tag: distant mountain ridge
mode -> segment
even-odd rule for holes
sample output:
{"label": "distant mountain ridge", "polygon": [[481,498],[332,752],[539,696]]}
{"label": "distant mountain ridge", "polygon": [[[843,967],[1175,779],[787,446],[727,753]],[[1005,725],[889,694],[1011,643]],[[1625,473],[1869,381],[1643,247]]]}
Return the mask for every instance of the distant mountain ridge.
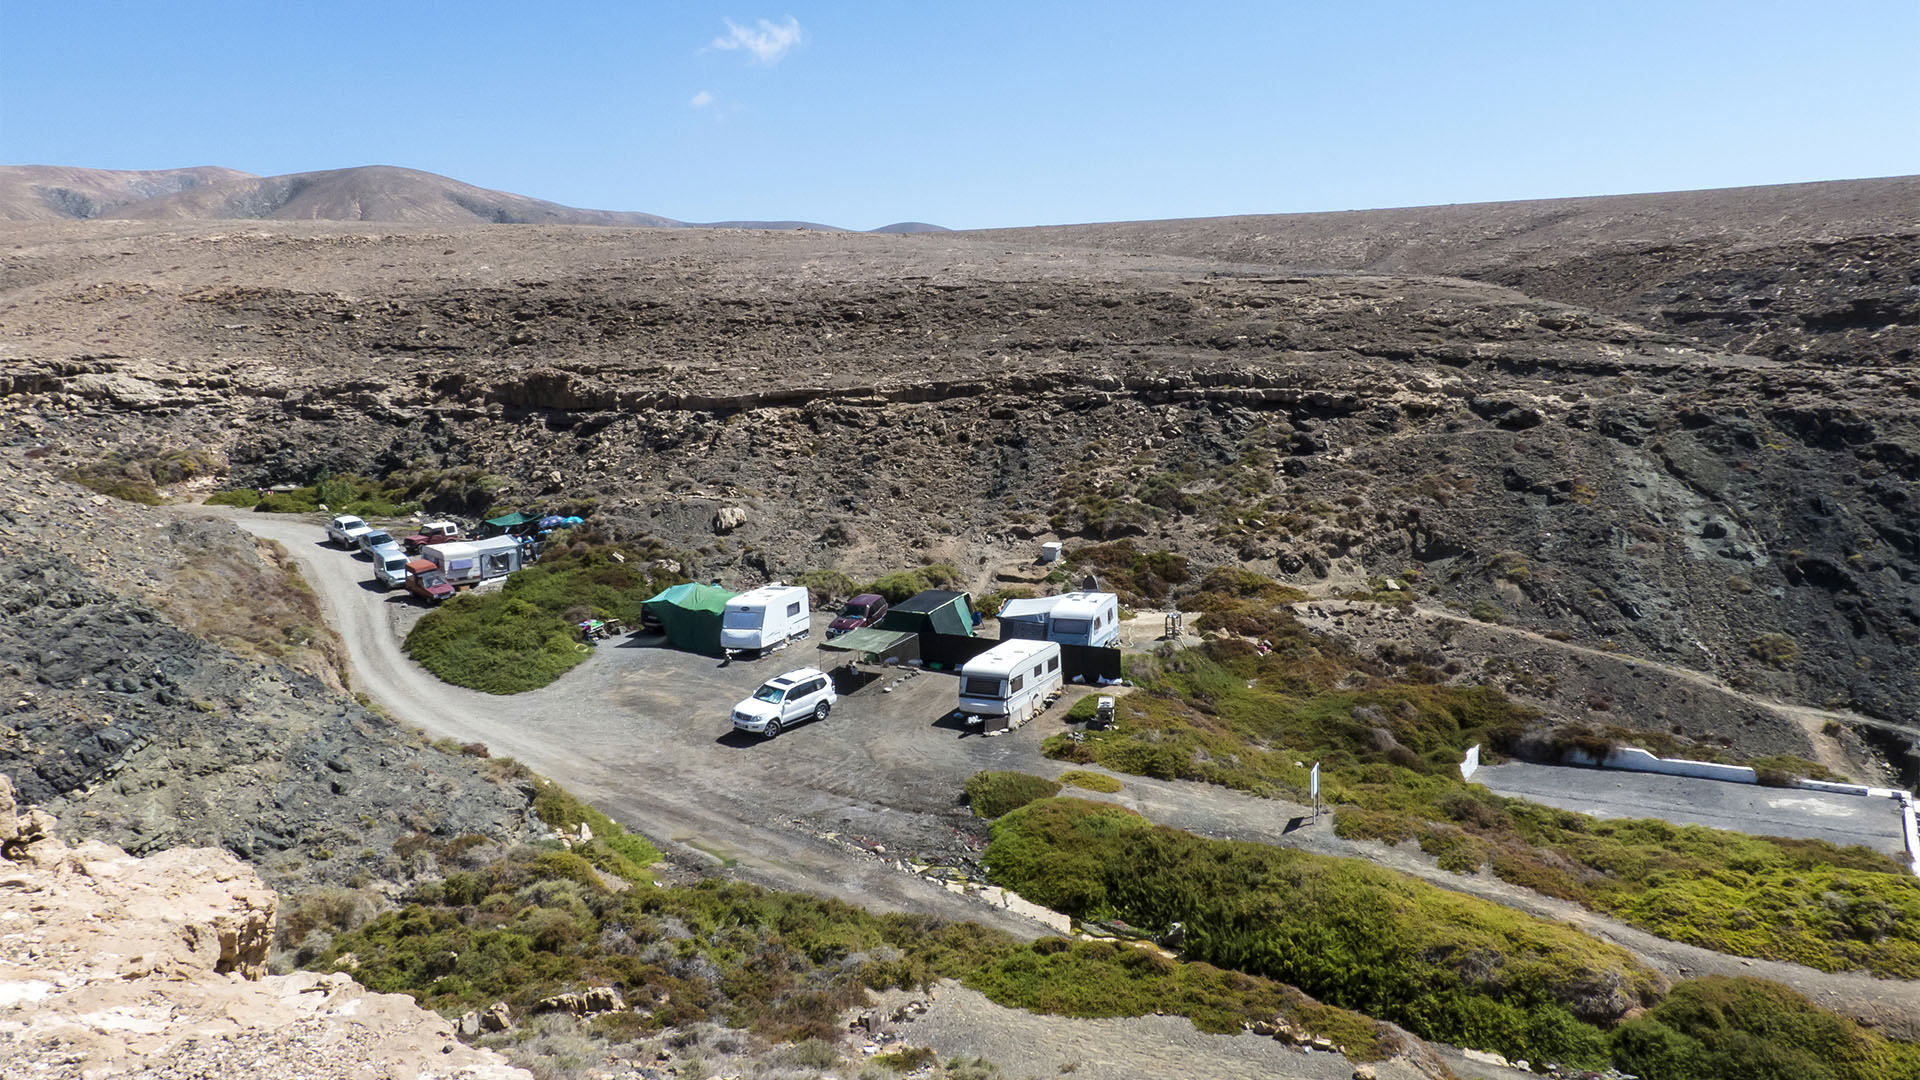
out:
{"label": "distant mountain ridge", "polygon": [[[0,166],[0,221],[117,219],[124,220],[322,220],[433,224],[515,224],[837,230],[834,226],[796,221],[734,221],[693,224],[650,213],[583,209],[468,184],[437,174],[392,166],[366,166],[264,177],[212,166],[166,170],[106,170],[57,166]],[[940,227],[905,221],[873,231],[895,233],[943,231]]]}

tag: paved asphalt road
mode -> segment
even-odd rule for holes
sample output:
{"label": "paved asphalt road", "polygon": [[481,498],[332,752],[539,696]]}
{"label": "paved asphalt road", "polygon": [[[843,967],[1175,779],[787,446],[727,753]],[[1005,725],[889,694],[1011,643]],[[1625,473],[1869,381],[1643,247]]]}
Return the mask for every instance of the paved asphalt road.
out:
{"label": "paved asphalt road", "polygon": [[1842,845],[1863,845],[1895,855],[1904,853],[1899,804],[1891,800],[1654,774],[1552,766],[1516,762],[1483,767],[1472,778],[1495,792],[1602,818],[1655,818],[1682,825],[1700,825],[1761,835],[1819,839]]}

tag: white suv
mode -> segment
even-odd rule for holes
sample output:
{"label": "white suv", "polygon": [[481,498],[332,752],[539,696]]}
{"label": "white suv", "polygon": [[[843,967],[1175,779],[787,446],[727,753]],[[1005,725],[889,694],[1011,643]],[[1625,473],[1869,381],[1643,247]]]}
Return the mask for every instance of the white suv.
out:
{"label": "white suv", "polygon": [[824,672],[814,668],[802,668],[785,673],[765,683],[748,698],[736,704],[731,715],[735,730],[760,733],[770,740],[783,730],[809,719],[824,719],[838,699],[832,681]]}

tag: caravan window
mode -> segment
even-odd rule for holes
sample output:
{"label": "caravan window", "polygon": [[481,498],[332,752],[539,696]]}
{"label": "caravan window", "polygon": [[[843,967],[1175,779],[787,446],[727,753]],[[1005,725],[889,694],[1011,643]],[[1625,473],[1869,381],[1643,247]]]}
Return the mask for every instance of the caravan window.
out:
{"label": "caravan window", "polygon": [[723,628],[730,629],[757,629],[761,627],[763,611],[755,609],[729,609],[723,615]]}
{"label": "caravan window", "polygon": [[1016,693],[1022,690],[1024,682],[1024,676],[1012,676],[1010,683],[1010,693]]}
{"label": "caravan window", "polygon": [[964,680],[962,693],[967,696],[996,698],[1001,696],[1001,684],[998,679],[990,678],[971,677]]}
{"label": "caravan window", "polygon": [[800,614],[801,606],[799,602],[789,604],[786,613],[788,617],[796,617]]}
{"label": "caravan window", "polygon": [[1052,621],[1052,629],[1055,634],[1068,635],[1083,635],[1089,632],[1090,623],[1088,619],[1067,619],[1057,618]]}
{"label": "caravan window", "polygon": [[1035,665],[1032,674],[1037,678],[1041,676],[1043,670],[1040,665]]}
{"label": "caravan window", "polygon": [[1047,672],[1057,671],[1059,667],[1059,657],[1049,657],[1047,664]]}
{"label": "caravan window", "polygon": [[477,560],[473,559],[460,559],[458,560],[450,560],[446,567],[446,571],[455,573],[472,571],[475,567]]}

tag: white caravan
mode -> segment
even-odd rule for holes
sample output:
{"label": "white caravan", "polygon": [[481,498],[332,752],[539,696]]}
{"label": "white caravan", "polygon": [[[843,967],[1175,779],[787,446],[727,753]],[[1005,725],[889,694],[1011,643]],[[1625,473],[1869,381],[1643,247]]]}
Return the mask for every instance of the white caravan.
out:
{"label": "white caravan", "polygon": [[1063,685],[1060,647],[1056,642],[1016,639],[1003,641],[964,664],[960,670],[959,711],[967,715],[969,723],[983,723],[987,717],[1003,717],[1006,728],[1034,717],[1044,705],[1048,695]]}
{"label": "white caravan", "polygon": [[738,652],[762,653],[797,638],[805,638],[810,632],[810,596],[808,588],[775,582],[738,595],[727,602],[721,624],[721,647],[728,654]]}
{"label": "white caravan", "polygon": [[463,587],[509,574],[521,568],[524,550],[518,539],[510,536],[501,536],[478,541],[437,544],[421,549],[421,556],[437,565],[448,583]]}
{"label": "white caravan", "polygon": [[1116,594],[1100,592],[1073,592],[1057,596],[1006,601],[998,614],[1003,638],[1024,638],[1098,647],[1118,645],[1119,636],[1118,602]]}
{"label": "white caravan", "polygon": [[1119,635],[1118,600],[1116,594],[1101,592],[1073,592],[1061,595],[1050,612],[1048,638],[1054,642],[1098,647],[1118,645]]}

